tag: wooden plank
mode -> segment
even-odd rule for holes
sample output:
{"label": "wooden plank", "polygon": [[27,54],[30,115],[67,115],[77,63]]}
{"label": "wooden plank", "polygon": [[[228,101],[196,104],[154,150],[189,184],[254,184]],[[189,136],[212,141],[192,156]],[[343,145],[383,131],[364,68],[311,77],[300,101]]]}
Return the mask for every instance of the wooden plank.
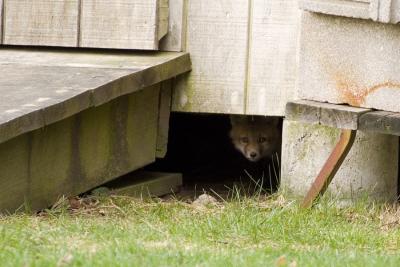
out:
{"label": "wooden plank", "polygon": [[304,122],[323,125],[338,128],[345,129],[358,130],[358,120],[361,115],[370,111],[369,109],[361,108],[317,102],[316,101],[298,100],[300,101],[290,102],[286,105],[286,118],[289,120]]}
{"label": "wooden plank", "polygon": [[186,14],[187,4],[187,0],[169,0],[169,26],[168,33],[160,42],[160,49],[164,51],[184,51],[185,47],[184,48],[186,37],[186,20],[187,12]]}
{"label": "wooden plank", "polygon": [[0,143],[23,133],[37,129],[66,118],[93,106],[98,106],[118,97],[170,79],[190,69],[190,61],[188,55],[184,53],[155,53],[151,54],[115,53],[94,52],[82,51],[66,52],[62,50],[53,50],[45,52],[19,49],[1,49],[0,54],[0,95]]}
{"label": "wooden plank", "polygon": [[17,0],[4,0],[4,4],[5,8],[4,13],[4,44],[21,45],[35,45],[58,46],[68,46],[72,47],[77,46],[78,36],[78,0]]}
{"label": "wooden plank", "polygon": [[157,196],[161,196],[179,191],[179,189],[182,185],[182,174],[178,173],[164,173],[158,172],[138,171],[121,178],[106,185],[108,187],[111,189],[112,194],[130,196],[132,197],[145,198]]}
{"label": "wooden plank", "polygon": [[370,109],[349,107],[351,106],[335,105],[333,108],[330,104],[322,103],[325,105],[321,105],[321,109],[320,124],[334,127],[344,129],[349,129],[356,130],[358,127],[358,118],[363,114],[370,111]]}
{"label": "wooden plank", "polygon": [[250,38],[247,98],[246,114],[257,115],[283,116],[285,111],[285,103],[296,98],[297,52],[297,42],[300,23],[300,12],[298,9],[296,0],[253,0],[250,25],[251,32]]}
{"label": "wooden plank", "polygon": [[157,16],[158,0],[138,0],[134,1],[126,0],[116,0],[112,1],[104,0],[86,0],[82,1],[80,37],[80,47],[87,47],[110,48],[137,49],[154,50],[158,49],[158,18]]}
{"label": "wooden plank", "polygon": [[0,212],[7,211],[13,211],[25,203],[33,210],[45,208],[51,205],[62,195],[73,196],[84,192],[120,176],[142,167],[154,161],[158,118],[158,109],[159,85],[114,100],[104,105],[86,110],[81,113],[56,123],[22,135],[0,144],[0,187],[3,191],[0,195]]}
{"label": "wooden plank", "polygon": [[377,132],[380,133],[400,136],[400,113],[389,112],[383,111],[373,111],[375,112],[370,112],[362,115],[359,119],[359,128],[360,130]]}
{"label": "wooden plank", "polygon": [[135,52],[112,50],[85,50],[62,48],[28,48],[9,47],[0,49],[0,64],[19,64],[35,66],[55,66],[93,68],[116,69],[128,69],[151,68],[168,63],[164,68],[165,76],[171,75],[171,72],[178,72],[183,69],[190,70],[191,64],[190,58],[188,53],[167,52],[147,52],[135,51]]}
{"label": "wooden plank", "polygon": [[309,101],[303,100],[299,100],[294,102],[289,102],[286,104],[286,108],[285,115],[286,119],[293,121],[299,121],[314,124],[319,124],[320,118],[320,110],[319,106],[316,106],[316,103]]}
{"label": "wooden plank", "polygon": [[4,9],[3,0],[0,0],[0,44],[4,43],[3,42],[3,19]]}
{"label": "wooden plank", "polygon": [[168,33],[169,25],[169,0],[159,0],[158,7],[158,37],[157,35],[158,40],[160,40]]}
{"label": "wooden plank", "polygon": [[187,79],[178,79],[174,92],[173,105],[173,110],[180,111],[222,113],[237,113],[242,114],[245,110],[244,106],[245,100],[244,88],[246,81],[247,48],[248,36],[249,0],[239,0],[235,1],[227,0],[203,0],[201,1],[188,1],[188,8],[186,51],[190,51],[193,64],[193,69]]}
{"label": "wooden plank", "polygon": [[172,80],[169,80],[162,83],[161,86],[160,96],[159,111],[158,132],[157,141],[157,145],[156,154],[157,158],[164,158],[167,152],[168,141],[169,133],[169,123],[171,108],[172,86]]}

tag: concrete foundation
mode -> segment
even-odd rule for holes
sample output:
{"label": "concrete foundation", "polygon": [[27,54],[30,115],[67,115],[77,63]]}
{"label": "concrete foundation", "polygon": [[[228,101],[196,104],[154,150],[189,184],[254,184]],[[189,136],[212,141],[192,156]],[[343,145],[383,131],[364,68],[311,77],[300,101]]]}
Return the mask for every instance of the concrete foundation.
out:
{"label": "concrete foundation", "polygon": [[[329,187],[326,193],[338,199],[346,201],[356,200],[366,196],[372,201],[394,201],[397,197],[398,170],[399,138],[395,136],[358,131],[356,139],[352,148]],[[281,185],[284,191],[293,196],[304,197],[339,139],[340,129],[305,123],[285,120],[283,127],[282,160]]]}
{"label": "concrete foundation", "polygon": [[378,23],[366,20],[338,17],[304,12],[301,24],[301,31],[299,89],[300,98],[310,100],[333,103],[344,103],[357,107],[363,107],[389,111],[400,112],[400,106],[398,102],[400,95],[400,51],[399,47],[400,39],[400,27],[397,25]]}

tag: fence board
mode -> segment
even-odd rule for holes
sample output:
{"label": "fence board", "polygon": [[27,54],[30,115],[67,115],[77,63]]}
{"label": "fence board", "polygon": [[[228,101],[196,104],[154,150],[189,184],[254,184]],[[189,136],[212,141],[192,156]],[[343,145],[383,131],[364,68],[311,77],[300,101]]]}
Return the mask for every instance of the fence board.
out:
{"label": "fence board", "polygon": [[166,51],[177,51],[179,52],[184,50],[185,39],[186,31],[186,12],[187,0],[169,0],[169,14],[168,33],[160,42],[160,46],[161,50]]}
{"label": "fence board", "polygon": [[134,1],[126,0],[116,0],[112,1],[104,0],[86,0],[82,2],[82,9],[80,43],[80,47],[117,48],[142,49],[147,49],[151,50],[158,49],[158,18],[157,16],[158,0],[138,0]]}
{"label": "fence board", "polygon": [[248,0],[239,0],[235,1],[227,0],[204,0],[202,1],[189,1],[188,6],[187,31],[186,51],[190,51],[193,67],[191,74],[187,79],[178,79],[175,90],[173,110],[180,111],[224,113],[244,113],[244,88],[246,75],[248,24]]}
{"label": "fence board", "polygon": [[4,32],[4,44],[17,45],[35,45],[58,46],[76,46],[78,35],[78,0],[17,0],[4,0],[4,15],[5,19]]}
{"label": "fence board", "polygon": [[253,4],[251,24],[251,36],[249,56],[249,74],[247,96],[246,114],[258,115],[283,116],[286,103],[290,100],[295,99],[296,94],[295,85],[297,66],[297,40],[300,21],[300,13],[295,0],[254,0]]}
{"label": "fence board", "polygon": [[0,0],[0,44],[2,44],[3,40],[3,10],[4,12],[3,4],[3,0]]}

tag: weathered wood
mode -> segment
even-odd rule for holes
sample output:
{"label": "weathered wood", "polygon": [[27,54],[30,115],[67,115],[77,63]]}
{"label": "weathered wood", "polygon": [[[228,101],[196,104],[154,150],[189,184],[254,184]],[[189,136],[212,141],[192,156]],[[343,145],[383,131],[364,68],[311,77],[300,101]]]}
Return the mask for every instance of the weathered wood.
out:
{"label": "weathered wood", "polygon": [[189,76],[178,79],[173,98],[173,111],[266,115],[284,116],[285,105],[288,100],[296,98],[295,81],[297,66],[297,41],[300,13],[294,0],[276,1],[259,0],[249,1],[189,1],[188,5],[186,45],[185,51],[190,52],[195,67]]}
{"label": "weathered wood", "polygon": [[172,80],[169,80],[162,83],[161,86],[160,96],[159,111],[158,131],[157,142],[157,147],[156,154],[157,158],[164,158],[167,152],[168,141],[169,131],[169,123],[171,108],[172,86]]}
{"label": "weathered wood", "polygon": [[169,26],[169,0],[159,0],[158,7],[158,14],[157,12],[158,20],[158,26],[157,24],[158,30],[158,41],[162,39],[168,32]]}
{"label": "weathered wood", "polygon": [[186,38],[186,18],[187,0],[169,0],[169,16],[168,33],[160,42],[160,49],[164,51],[184,51],[185,40]]}
{"label": "weathered wood", "polygon": [[349,106],[338,105],[313,101],[299,100],[300,101],[291,102],[287,103],[286,108],[286,118],[289,120],[304,122],[323,125],[333,127],[344,129],[358,130],[358,120],[361,115],[370,111],[369,109],[351,107]]}
{"label": "weathered wood", "polygon": [[122,0],[116,0],[112,1],[104,0],[86,0],[82,2],[80,36],[80,47],[86,47],[142,49],[154,50],[158,49],[158,43],[159,39],[158,32],[158,9],[159,0],[138,0],[134,1]]}
{"label": "weathered wood", "polygon": [[298,9],[296,0],[253,0],[252,5],[250,24],[249,63],[248,72],[246,114],[259,115],[281,116],[284,115],[285,105],[290,100],[296,99],[296,86],[295,84],[297,72],[297,43],[300,20],[300,10]]}
{"label": "weathered wood", "polygon": [[248,36],[249,0],[232,1],[228,0],[217,1],[213,0],[203,0],[201,1],[188,1],[188,7],[186,51],[190,51],[193,64],[193,70],[187,79],[178,79],[174,93],[173,110],[180,111],[221,113],[244,113],[246,72]]}
{"label": "weathered wood", "polygon": [[[5,26],[4,43],[8,44],[25,45],[70,46],[135,49],[158,50],[159,40],[168,33],[169,26],[169,9],[168,0],[117,0],[113,1],[97,0],[57,0],[53,1],[45,0],[21,0],[17,1],[11,0],[5,0]],[[176,33],[173,38],[178,38]]]}
{"label": "weathered wood", "polygon": [[293,121],[300,121],[315,124],[319,124],[320,118],[320,108],[319,106],[315,106],[316,102],[301,100],[297,100],[299,101],[292,102],[288,102],[286,105],[286,109],[285,113],[286,119]]}
{"label": "weathered wood", "polygon": [[23,133],[45,126],[73,115],[92,106],[97,106],[105,103],[119,96],[136,91],[176,76],[190,70],[190,61],[188,55],[183,53],[147,53],[143,54],[77,51],[72,52],[63,50],[41,51],[32,51],[21,49],[1,49],[0,54],[0,92],[2,96],[0,100],[0,143]]}
{"label": "weathered wood", "polygon": [[114,181],[107,185],[111,190],[112,194],[129,196],[133,197],[142,198],[147,198],[157,196],[162,196],[168,194],[177,192],[182,185],[182,174],[178,173],[165,173],[155,172],[139,171],[133,173]]}
{"label": "weathered wood", "polygon": [[400,136],[400,113],[389,112],[383,111],[375,111],[373,112],[369,112],[360,116],[359,121],[359,128],[360,130],[376,132],[380,133]]}
{"label": "weathered wood", "polygon": [[[138,51],[132,52],[125,52],[109,50],[83,50],[59,49],[53,48],[49,49],[43,48],[9,48],[0,49],[0,64],[21,64],[29,66],[50,66],[73,67],[111,69],[130,69],[139,70],[149,68],[155,70],[160,70],[159,66],[163,68],[158,77],[162,79],[167,79],[177,76],[173,73],[185,72],[190,70],[191,66],[190,58],[188,53],[164,52],[142,52]],[[153,82],[159,83],[162,80]]]}
{"label": "weathered wood", "polygon": [[158,117],[159,86],[155,86],[121,97],[101,106],[91,108],[71,117],[40,129],[22,135],[0,144],[0,187],[3,191],[0,195],[0,211],[13,211],[25,203],[33,210],[45,208],[52,204],[62,195],[70,196],[79,194],[108,181],[149,164],[155,160],[155,153]]}
{"label": "weathered wood", "polygon": [[4,4],[5,8],[4,13],[4,44],[23,45],[68,46],[77,46],[78,36],[78,0],[33,0],[4,0]]}
{"label": "weathered wood", "polygon": [[3,0],[0,0],[0,44],[4,43],[3,42],[3,19],[4,9]]}

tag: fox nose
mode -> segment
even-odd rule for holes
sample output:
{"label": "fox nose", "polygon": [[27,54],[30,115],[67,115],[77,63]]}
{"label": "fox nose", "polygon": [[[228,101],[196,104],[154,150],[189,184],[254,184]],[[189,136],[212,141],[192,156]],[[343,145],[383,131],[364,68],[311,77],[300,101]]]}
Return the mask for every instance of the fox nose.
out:
{"label": "fox nose", "polygon": [[251,152],[250,155],[250,157],[254,159],[256,156],[257,158],[257,153],[255,152]]}

